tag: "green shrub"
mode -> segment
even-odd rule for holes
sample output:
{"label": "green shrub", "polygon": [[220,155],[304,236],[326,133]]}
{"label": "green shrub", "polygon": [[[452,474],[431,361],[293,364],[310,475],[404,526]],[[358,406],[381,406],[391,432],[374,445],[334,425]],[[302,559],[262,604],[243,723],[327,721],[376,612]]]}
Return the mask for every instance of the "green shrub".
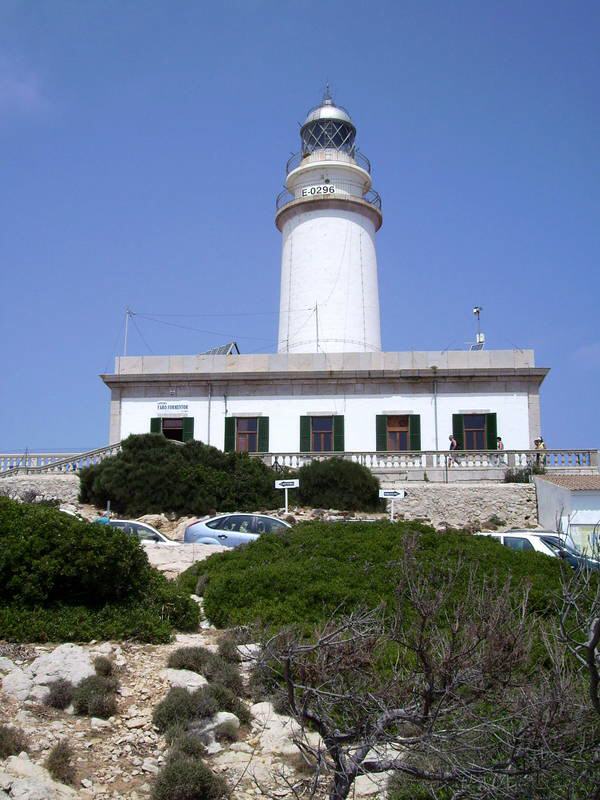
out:
{"label": "green shrub", "polygon": [[473,536],[459,532],[438,533],[426,526],[405,522],[352,523],[327,524],[314,522],[300,525],[280,536],[263,536],[250,547],[219,553],[192,567],[182,577],[181,586],[194,579],[200,571],[209,575],[204,601],[205,614],[218,627],[259,624],[276,628],[295,623],[308,628],[327,619],[332,613],[344,613],[360,607],[372,608],[390,603],[402,577],[398,566],[405,536],[414,532],[417,537],[416,559],[420,569],[428,576],[461,563],[462,583],[457,584],[455,595],[448,598],[449,604],[458,601],[466,585],[469,569],[474,568],[482,579],[496,575],[501,582],[510,576],[517,590],[525,583],[531,583],[530,610],[545,616],[554,612],[559,594],[562,562],[536,553],[517,553],[486,537]]}
{"label": "green shrub", "polygon": [[221,639],[218,648],[218,653],[221,658],[229,663],[234,664],[240,663],[241,659],[235,639],[230,636],[226,636]]}
{"label": "green shrub", "polygon": [[21,730],[7,725],[0,725],[0,760],[5,759],[12,755],[17,755],[21,752],[28,752],[29,748],[29,743],[27,738]]}
{"label": "green shrub", "polygon": [[105,719],[115,714],[117,710],[116,693],[118,686],[116,679],[99,675],[94,675],[82,680],[75,689],[73,697],[73,703],[77,714],[93,717],[99,717]]}
{"label": "green shrub", "polygon": [[188,722],[196,718],[197,714],[197,704],[193,694],[183,688],[177,687],[171,689],[164,699],[154,708],[153,715],[153,723],[162,732],[177,726],[184,730]]}
{"label": "green shrub", "polygon": [[213,683],[208,686],[203,688],[210,694],[214,701],[218,711],[226,711],[235,714],[242,724],[248,725],[253,717],[248,708],[231,689],[218,683]]}
{"label": "green shrub", "polygon": [[76,781],[76,771],[73,762],[74,752],[66,738],[57,743],[51,750],[44,765],[54,780],[70,785],[75,785]]}
{"label": "green shrub", "polygon": [[273,485],[273,472],[260,461],[242,453],[225,453],[196,441],[180,446],[157,434],[131,435],[123,443],[121,453],[81,472],[80,500],[104,507],[109,498],[114,510],[127,516],[138,516],[145,513],[172,511],[181,514],[204,514],[214,510],[254,510],[260,507],[273,507],[280,501]]}
{"label": "green shrub", "polygon": [[211,659],[208,662],[204,670],[204,675],[209,681],[218,683],[226,687],[238,695],[242,694],[244,689],[240,672],[238,667],[225,661],[218,654],[213,654]]}
{"label": "green shrub", "polygon": [[114,665],[113,661],[109,658],[105,656],[99,655],[94,660],[94,668],[97,675],[108,677],[113,675],[114,669]]}
{"label": "green shrub", "polygon": [[181,733],[171,739],[171,745],[168,754],[168,759],[173,761],[182,757],[187,757],[195,759],[200,759],[206,754],[206,748],[196,736],[185,733]]}
{"label": "green shrub", "polygon": [[301,504],[314,507],[348,510],[370,510],[383,509],[379,496],[379,481],[369,469],[357,463],[338,458],[331,458],[321,461],[315,461],[300,468],[297,475],[300,481],[298,492],[298,499]]}
{"label": "green shrub", "polygon": [[70,705],[73,699],[75,688],[70,681],[63,679],[59,679],[48,684],[49,691],[44,700],[44,704],[59,710],[64,710]]}
{"label": "green shrub", "polygon": [[94,639],[134,639],[153,642],[169,641],[173,627],[183,630],[197,630],[200,610],[189,595],[150,566],[145,553],[137,540],[114,528],[81,522],[52,509],[21,504],[0,496],[0,639],[19,642],[34,641],[88,641]]}
{"label": "green shrub", "polygon": [[168,659],[168,667],[175,669],[184,669],[196,672],[200,674],[204,674],[204,670],[214,654],[205,647],[181,647],[171,653]]}
{"label": "green shrub", "polygon": [[151,570],[145,553],[136,539],[115,528],[82,522],[52,508],[22,504],[0,496],[0,602],[21,604],[27,607],[65,602],[93,607],[142,595]]}
{"label": "green shrub", "polygon": [[202,761],[185,756],[181,756],[167,760],[166,764],[157,777],[153,790],[152,800],[219,800],[227,795],[227,785],[223,779],[212,772]]}

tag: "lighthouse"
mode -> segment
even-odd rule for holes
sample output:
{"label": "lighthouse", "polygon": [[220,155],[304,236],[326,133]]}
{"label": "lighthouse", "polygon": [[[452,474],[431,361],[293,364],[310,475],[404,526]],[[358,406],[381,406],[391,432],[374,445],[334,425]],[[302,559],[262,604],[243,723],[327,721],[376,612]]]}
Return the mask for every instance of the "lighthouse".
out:
{"label": "lighthouse", "polygon": [[334,102],[327,88],[321,104],[310,110],[300,130],[301,150],[287,161],[285,189],[277,198],[275,222],[282,235],[281,282],[278,351],[282,353],[376,352],[381,350],[380,316],[375,235],[382,223],[381,198],[372,188],[370,161],[355,147],[356,129],[348,112]]}

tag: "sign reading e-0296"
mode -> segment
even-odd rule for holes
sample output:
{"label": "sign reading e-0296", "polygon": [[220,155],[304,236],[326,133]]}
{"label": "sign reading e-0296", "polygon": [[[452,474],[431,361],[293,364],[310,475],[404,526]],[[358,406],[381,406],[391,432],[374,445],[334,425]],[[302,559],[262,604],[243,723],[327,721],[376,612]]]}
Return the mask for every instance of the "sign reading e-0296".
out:
{"label": "sign reading e-0296", "polygon": [[301,190],[301,197],[309,197],[326,195],[330,195],[335,193],[335,186],[328,184],[323,184],[325,185],[320,185],[305,187]]}

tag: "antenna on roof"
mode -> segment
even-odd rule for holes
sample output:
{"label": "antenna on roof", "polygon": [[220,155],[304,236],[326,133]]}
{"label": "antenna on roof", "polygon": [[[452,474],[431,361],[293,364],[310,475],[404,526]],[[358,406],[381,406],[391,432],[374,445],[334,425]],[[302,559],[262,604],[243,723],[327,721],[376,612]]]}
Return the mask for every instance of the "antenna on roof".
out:
{"label": "antenna on roof", "polygon": [[480,315],[483,307],[478,306],[474,306],[472,310],[473,315],[476,317],[477,323],[477,330],[475,343],[470,346],[470,351],[476,351],[483,350],[485,343],[485,334],[481,332],[480,323]]}

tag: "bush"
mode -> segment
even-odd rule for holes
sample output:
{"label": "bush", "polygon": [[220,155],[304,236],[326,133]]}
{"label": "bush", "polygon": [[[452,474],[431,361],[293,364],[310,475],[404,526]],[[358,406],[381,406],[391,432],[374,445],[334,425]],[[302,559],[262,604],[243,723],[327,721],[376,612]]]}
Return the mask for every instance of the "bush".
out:
{"label": "bush", "polygon": [[205,647],[181,647],[171,653],[168,659],[168,667],[175,669],[184,669],[196,672],[200,674],[204,674],[204,669],[214,654]]}
{"label": "bush", "polygon": [[46,768],[54,780],[70,785],[75,785],[76,781],[76,771],[73,763],[74,753],[70,745],[67,740],[62,740],[53,747],[48,756],[45,763]]}
{"label": "bush", "polygon": [[248,725],[252,719],[252,715],[247,707],[232,690],[218,683],[214,683],[204,688],[212,697],[216,705],[218,711],[226,711],[235,714],[242,724]]}
{"label": "bush", "polygon": [[321,461],[315,461],[300,468],[297,475],[300,481],[298,492],[298,499],[301,504],[314,507],[348,510],[371,510],[384,509],[379,497],[379,481],[369,469],[357,463],[338,458],[331,458]]}
{"label": "bush", "polygon": [[24,733],[19,729],[4,725],[0,725],[0,760],[5,759],[12,755],[17,755],[23,751],[28,752],[29,748],[28,740]]}
{"label": "bush", "polygon": [[159,643],[169,640],[173,626],[182,630],[196,630],[200,611],[189,595],[150,566],[145,553],[137,540],[114,528],[82,522],[52,509],[25,505],[0,497],[0,639],[19,642],[34,641],[88,641],[94,639],[134,639]]}
{"label": "bush", "polygon": [[197,718],[197,704],[195,696],[183,688],[177,687],[171,689],[164,699],[155,707],[153,714],[153,722],[160,731],[164,732],[173,727],[177,726],[184,730],[188,722]]}
{"label": "bush", "polygon": [[201,761],[182,755],[168,760],[166,764],[157,777],[152,794],[153,800],[219,800],[227,795],[227,785],[221,777],[217,776]]}
{"label": "bush", "polygon": [[207,617],[218,627],[259,624],[276,628],[295,623],[308,628],[327,619],[332,613],[345,613],[361,607],[373,608],[390,603],[396,587],[401,581],[397,565],[405,536],[415,533],[417,540],[416,562],[426,576],[459,563],[463,564],[464,582],[448,600],[449,604],[458,601],[467,581],[469,568],[474,568],[482,578],[496,575],[501,582],[510,576],[516,588],[530,582],[530,608],[533,612],[546,615],[554,612],[560,592],[561,561],[533,553],[517,553],[486,537],[473,536],[459,532],[438,533],[427,526],[404,522],[352,523],[329,524],[316,522],[300,525],[280,536],[263,536],[249,547],[216,554],[200,564],[194,565],[181,577],[182,585],[194,579],[200,571],[209,575],[203,606]]}
{"label": "bush", "polygon": [[238,667],[223,660],[219,655],[213,654],[206,666],[203,673],[207,680],[216,682],[226,687],[238,695],[242,694],[244,688],[240,672]]}
{"label": "bush", "polygon": [[77,685],[73,697],[73,702],[77,714],[106,719],[117,712],[116,691],[119,682],[113,678],[95,675],[84,679]]}
{"label": "bush", "polygon": [[242,453],[225,453],[196,441],[180,446],[157,434],[131,435],[123,442],[121,452],[97,465],[82,470],[80,474],[81,483],[80,499],[102,508],[110,498],[113,510],[128,516],[138,516],[145,513],[172,511],[180,515],[189,514],[202,515],[214,510],[254,510],[260,507],[273,507],[280,501],[273,485],[274,473],[260,461]]}
{"label": "bush", "polygon": [[73,699],[75,688],[70,681],[63,679],[59,679],[48,684],[49,692],[44,700],[44,704],[59,710],[64,710],[70,705]]}
{"label": "bush", "polygon": [[102,676],[107,677],[113,675],[114,669],[114,665],[112,660],[105,656],[99,655],[94,660],[94,667],[96,674]]}
{"label": "bush", "polygon": [[171,746],[168,755],[168,760],[176,760],[182,757],[187,757],[195,759],[200,759],[205,755],[206,749],[200,740],[195,736],[186,733],[182,733],[171,740]]}
{"label": "bush", "polygon": [[22,504],[0,496],[0,602],[18,603],[27,607],[65,602],[93,607],[142,595],[151,570],[145,553],[136,539],[115,528],[82,522],[51,508]]}
{"label": "bush", "polygon": [[220,640],[218,648],[218,653],[221,658],[229,663],[234,664],[240,663],[241,659],[235,640],[230,636],[226,636]]}

